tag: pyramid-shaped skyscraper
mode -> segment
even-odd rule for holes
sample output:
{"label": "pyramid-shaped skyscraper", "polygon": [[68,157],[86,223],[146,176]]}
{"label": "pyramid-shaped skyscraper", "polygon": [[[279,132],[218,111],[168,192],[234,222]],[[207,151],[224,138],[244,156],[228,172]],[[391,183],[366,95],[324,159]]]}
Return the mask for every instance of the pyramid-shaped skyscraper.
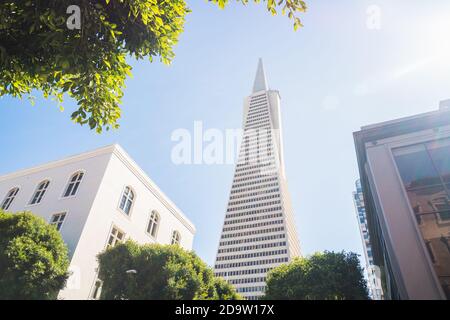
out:
{"label": "pyramid-shaped skyscraper", "polygon": [[243,134],[239,155],[236,166],[227,209],[214,268],[216,275],[224,278],[235,287],[239,293],[248,299],[255,300],[264,295],[267,272],[281,264],[287,263],[300,254],[300,246],[295,228],[294,217],[287,185],[283,154],[283,141],[281,121],[280,96],[278,91],[269,89],[261,58],[258,66],[252,94],[246,98],[244,103]]}

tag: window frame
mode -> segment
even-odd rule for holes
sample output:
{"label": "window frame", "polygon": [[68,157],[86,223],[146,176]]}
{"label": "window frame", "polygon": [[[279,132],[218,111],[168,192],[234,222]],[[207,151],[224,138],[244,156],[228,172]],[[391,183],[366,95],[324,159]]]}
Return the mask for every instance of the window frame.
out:
{"label": "window frame", "polygon": [[[180,245],[181,247],[181,233],[177,230],[176,229],[172,231],[171,241],[171,245]],[[178,236],[177,242],[175,244],[174,242],[175,234],[179,235]]]}
{"label": "window frame", "polygon": [[[51,179],[49,178],[44,178],[44,179],[39,181],[27,205],[25,206],[28,207],[35,206],[41,204],[44,199],[45,195],[46,195],[51,183]],[[33,202],[34,199],[41,185],[42,184],[46,182],[48,182],[47,186],[44,188],[43,193],[40,197],[39,201],[34,203]]]}
{"label": "window frame", "polygon": [[439,262],[437,259],[437,257],[435,249],[431,240],[424,240],[425,244],[426,249],[427,247],[427,251],[429,254],[431,263],[436,266],[439,266]]}
{"label": "window frame", "polygon": [[444,135],[437,139],[435,135],[427,135],[420,138],[415,137],[398,141],[387,142],[387,146],[389,151],[389,157],[395,173],[398,182],[410,214],[410,219],[412,219],[418,241],[422,249],[422,253],[426,259],[435,283],[442,295],[442,297],[446,297],[443,290],[442,285],[438,277],[436,269],[437,265],[433,262],[427,247],[426,241],[423,237],[420,227],[424,224],[424,220],[420,225],[417,221],[413,206],[411,205],[407,191],[395,157],[396,156],[395,152],[397,149],[406,148],[416,145],[427,145],[432,142],[450,139],[450,135]]}
{"label": "window frame", "polygon": [[[67,199],[71,198],[76,197],[80,189],[81,185],[85,179],[86,174],[86,170],[82,169],[80,169],[78,170],[73,172],[69,177],[66,183],[62,193],[60,199]],[[66,194],[68,190],[71,183],[72,178],[76,175],[79,175],[77,174],[82,174],[81,180],[79,180],[77,189],[76,190],[75,194],[66,196],[65,194]],[[74,182],[74,186],[76,183],[78,182]],[[72,189],[71,194],[73,190],[74,189]]]}
{"label": "window frame", "polygon": [[[122,214],[129,218],[132,216],[132,212],[137,198],[137,194],[133,187],[130,186],[132,185],[125,185],[122,190],[119,200],[117,208]],[[122,200],[125,194],[125,192],[128,187],[133,194],[133,199],[132,199],[130,208],[128,213],[125,212],[121,207]],[[126,208],[126,204],[125,202],[125,206]]]}
{"label": "window frame", "polygon": [[[433,137],[423,138],[412,143],[405,142],[395,143],[389,143],[390,157],[393,165],[399,182],[402,187],[402,192],[405,198],[408,199],[408,206],[412,215],[414,217],[418,227],[424,225],[425,223],[423,218],[421,216],[421,222],[417,221],[417,215],[415,211],[415,207],[411,205],[407,191],[404,185],[403,179],[397,164],[396,157],[396,150],[410,148],[414,147],[423,146],[429,157],[430,157],[428,145],[432,143],[439,143],[439,141],[450,140],[450,136],[445,136],[438,139]],[[442,219],[439,212],[432,213],[436,216],[436,222],[440,225],[446,225],[450,224],[450,219]],[[447,189],[446,184],[441,182],[441,184],[446,192],[450,190]],[[435,172],[441,177],[441,172],[437,171]],[[433,204],[433,209],[438,212]],[[448,196],[449,198],[448,200],[450,204],[450,194]],[[421,236],[421,231],[417,228],[417,229]],[[424,189],[431,186],[424,186]],[[425,250],[427,245],[424,245]],[[433,160],[431,157],[430,159],[432,162]],[[432,263],[430,258],[430,262]]]}
{"label": "window frame", "polygon": [[[6,192],[6,194],[2,202],[1,201],[0,209],[5,211],[9,210],[9,209],[20,191],[20,186],[16,186],[11,188]],[[10,199],[10,201],[8,203],[6,208],[4,208],[5,205],[8,199]],[[15,191],[14,195],[9,195],[14,191]]]}
{"label": "window frame", "polygon": [[[49,224],[53,226],[55,226],[57,231],[61,232],[62,229],[65,224],[65,222],[67,218],[68,212],[67,210],[62,210],[64,211],[57,212],[51,215],[49,220]],[[60,215],[64,215],[64,217],[62,221],[57,220],[59,222],[57,223],[53,222],[53,217],[58,216],[62,216]],[[58,227],[58,223],[59,223],[61,223],[59,229]]]}
{"label": "window frame", "polygon": [[[435,212],[434,214],[436,215],[436,220],[438,224],[438,225],[442,225],[445,226],[450,224],[450,218],[448,219],[443,219],[441,214],[442,214],[441,210],[437,208],[437,205],[439,205],[442,203],[433,202],[432,200],[431,204]],[[447,197],[446,201],[448,202],[447,205],[450,206],[450,197]],[[448,211],[447,209],[446,211]]]}
{"label": "window frame", "polygon": [[[115,229],[123,234],[123,237],[121,241],[120,239],[121,243],[122,243],[126,241],[126,232],[125,232],[115,224],[112,224],[110,228],[107,236],[106,241],[105,249],[108,249],[113,247],[117,244],[117,240],[112,246],[109,242],[113,231]],[[115,238],[117,237],[115,236],[114,236]]]}
{"label": "window frame", "polygon": [[[161,221],[161,217],[160,213],[156,210],[152,210],[150,213],[150,217],[148,220],[148,222],[145,231],[150,237],[156,240],[158,234],[159,228]],[[156,225],[155,233],[153,236],[151,232],[153,228],[149,228],[151,223]],[[152,219],[152,216],[154,215],[154,213],[157,218],[157,220],[155,224],[154,219]]]}
{"label": "window frame", "polygon": [[[94,279],[93,286],[92,284],[91,290],[89,296],[89,300],[99,300],[99,297],[100,299],[103,283],[103,281],[98,278],[98,273],[97,273]],[[97,287],[97,283],[101,284]],[[94,294],[97,293],[97,295]]]}

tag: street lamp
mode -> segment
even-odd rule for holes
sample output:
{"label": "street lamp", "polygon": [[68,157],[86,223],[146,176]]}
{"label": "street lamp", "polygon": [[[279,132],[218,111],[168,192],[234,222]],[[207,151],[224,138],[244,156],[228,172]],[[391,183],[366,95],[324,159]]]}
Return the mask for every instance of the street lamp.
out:
{"label": "street lamp", "polygon": [[[129,274],[129,280],[130,280],[134,279],[135,281],[135,279],[134,276],[131,275],[135,275],[137,274],[137,270],[133,269],[128,269],[130,270],[126,270],[125,272],[128,276]],[[127,298],[126,300],[128,300]]]}
{"label": "street lamp", "polygon": [[127,274],[137,274],[137,271],[134,269],[129,269],[131,270],[127,270],[126,273]]}

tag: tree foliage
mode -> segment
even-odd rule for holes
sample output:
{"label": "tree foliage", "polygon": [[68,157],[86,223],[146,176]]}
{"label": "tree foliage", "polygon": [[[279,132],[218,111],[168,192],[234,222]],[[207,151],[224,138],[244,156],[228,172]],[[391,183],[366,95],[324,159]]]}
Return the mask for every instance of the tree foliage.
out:
{"label": "tree foliage", "polygon": [[68,276],[67,270],[69,265],[66,246],[56,228],[48,224],[42,219],[28,212],[24,212],[13,214],[0,211],[0,300],[7,299],[52,299],[56,298],[58,291],[62,289]]}
{"label": "tree foliage", "polygon": [[317,253],[308,258],[297,258],[289,264],[282,265],[272,270],[268,275],[267,284],[266,299],[285,300],[364,300],[368,299],[368,293],[366,284],[357,254],[341,252],[339,253],[325,251],[324,253]]}
{"label": "tree foliage", "polygon": [[[127,55],[139,59],[146,57],[152,61],[157,56],[163,63],[170,63],[174,56],[173,48],[184,28],[185,17],[189,10],[184,0],[8,0],[0,2],[0,96],[9,95],[20,98],[26,96],[32,99],[31,92],[36,89],[43,92],[44,97],[52,96],[61,104],[65,95],[74,98],[78,104],[78,109],[71,114],[72,120],[82,125],[86,124],[100,133],[103,129],[116,128],[121,114],[120,104],[126,77],[131,75],[131,67],[126,61]],[[300,27],[300,21],[294,14],[307,8],[302,0],[261,0],[267,3],[268,10],[275,13],[278,8],[294,20],[294,28]],[[72,30],[67,27],[67,21],[71,16],[67,13],[68,7],[76,4],[80,8],[81,28]],[[229,0],[209,0],[223,8]],[[235,0],[246,4],[250,0]]]}
{"label": "tree foliage", "polygon": [[[234,300],[239,298],[234,289],[222,279],[215,278],[212,271],[195,253],[186,251],[176,245],[162,245],[152,244],[140,245],[130,240],[122,244],[119,244],[99,254],[99,277],[103,282],[101,294],[101,299],[155,300],[155,299],[168,300],[214,299],[225,300]],[[135,273],[126,272],[134,269]]]}
{"label": "tree foliage", "polygon": [[[268,11],[273,15],[277,15],[277,8],[284,16],[287,12],[289,18],[294,20],[294,29],[297,30],[298,28],[303,26],[300,19],[296,14],[300,12],[305,12],[307,9],[306,1],[302,0],[253,0],[256,3],[265,2]],[[211,2],[218,4],[220,8],[224,8],[231,0],[208,0]],[[235,0],[245,5],[252,1],[252,0]]]}

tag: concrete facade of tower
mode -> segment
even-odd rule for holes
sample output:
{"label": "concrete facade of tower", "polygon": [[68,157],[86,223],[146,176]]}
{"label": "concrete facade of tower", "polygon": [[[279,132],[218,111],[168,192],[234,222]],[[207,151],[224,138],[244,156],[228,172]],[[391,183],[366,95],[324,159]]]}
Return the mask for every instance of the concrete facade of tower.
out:
{"label": "concrete facade of tower", "polygon": [[300,246],[295,228],[294,217],[287,185],[283,154],[283,142],[279,92],[268,88],[262,60],[260,58],[258,66],[252,94],[244,100],[243,135],[235,171],[214,268],[216,275],[222,277],[235,287],[238,292],[247,299],[255,300],[264,295],[267,272],[281,264],[287,263],[297,256],[301,255]]}

